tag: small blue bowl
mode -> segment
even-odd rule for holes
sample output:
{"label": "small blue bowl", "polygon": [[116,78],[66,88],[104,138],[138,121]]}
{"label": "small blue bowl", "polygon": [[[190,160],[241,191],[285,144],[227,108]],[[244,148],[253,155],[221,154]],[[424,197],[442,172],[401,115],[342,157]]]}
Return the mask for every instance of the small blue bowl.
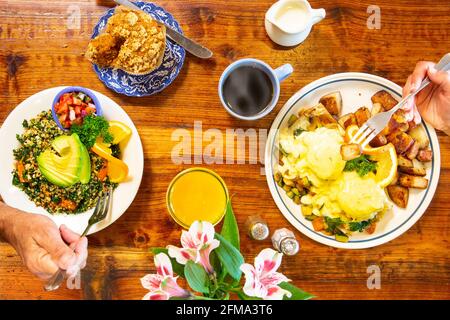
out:
{"label": "small blue bowl", "polygon": [[64,128],[60,122],[58,117],[55,111],[55,107],[56,103],[58,103],[61,96],[66,93],[77,92],[81,92],[90,97],[92,100],[96,108],[96,112],[95,115],[100,116],[104,115],[103,114],[102,109],[99,101],[92,91],[86,88],[82,87],[75,86],[71,86],[64,89],[57,94],[54,99],[52,105],[52,115],[54,120],[60,129],[65,130],[63,131],[68,131],[68,129]]}

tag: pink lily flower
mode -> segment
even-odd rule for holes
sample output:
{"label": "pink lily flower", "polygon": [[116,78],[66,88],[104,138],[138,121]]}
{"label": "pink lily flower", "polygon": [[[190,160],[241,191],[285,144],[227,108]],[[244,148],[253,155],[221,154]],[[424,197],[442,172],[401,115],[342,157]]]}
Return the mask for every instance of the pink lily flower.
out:
{"label": "pink lily flower", "polygon": [[284,296],[291,297],[291,293],[288,291],[278,286],[279,284],[290,280],[282,274],[276,271],[280,266],[282,258],[282,254],[270,248],[266,248],[259,253],[255,260],[254,266],[247,263],[241,265],[240,269],[244,273],[246,280],[243,289],[244,293],[249,296],[261,298],[265,300],[282,300]]}
{"label": "pink lily flower", "polygon": [[180,287],[177,283],[177,277],[174,276],[170,259],[165,253],[160,253],[155,256],[154,261],[157,270],[157,274],[149,274],[141,278],[142,286],[150,291],[143,298],[143,300],[167,300],[173,297],[177,297],[186,298],[190,296],[190,292]]}
{"label": "pink lily flower", "polygon": [[214,238],[215,231],[213,226],[210,222],[196,221],[191,226],[188,231],[182,230],[181,240],[182,248],[179,248],[171,245],[167,246],[169,255],[173,258],[175,258],[178,263],[183,264],[190,260],[194,261],[196,263],[200,263],[209,274],[214,272],[212,265],[211,267],[209,256],[212,251],[220,245],[220,242]]}

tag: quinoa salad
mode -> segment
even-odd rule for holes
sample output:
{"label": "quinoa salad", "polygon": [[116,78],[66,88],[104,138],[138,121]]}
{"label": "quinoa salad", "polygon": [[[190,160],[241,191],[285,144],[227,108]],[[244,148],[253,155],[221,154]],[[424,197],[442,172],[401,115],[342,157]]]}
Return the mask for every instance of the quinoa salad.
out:
{"label": "quinoa salad", "polygon": [[[106,160],[90,150],[88,151],[91,163],[90,181],[85,184],[78,182],[68,187],[61,187],[52,183],[44,177],[39,167],[37,160],[38,156],[46,149],[52,148],[51,144],[54,139],[61,136],[69,135],[69,132],[61,130],[57,125],[52,116],[51,110],[41,112],[37,117],[30,120],[24,120],[22,124],[24,129],[24,133],[16,136],[20,144],[13,152],[16,163],[15,168],[12,173],[13,177],[12,183],[27,194],[30,200],[34,202],[37,206],[42,207],[52,214],[64,213],[73,214],[81,213],[93,208],[96,204],[98,199],[112,186],[113,188],[117,187],[117,183],[112,183],[106,173],[106,168],[108,164]],[[119,157],[120,149],[112,144],[111,149],[114,156]]]}

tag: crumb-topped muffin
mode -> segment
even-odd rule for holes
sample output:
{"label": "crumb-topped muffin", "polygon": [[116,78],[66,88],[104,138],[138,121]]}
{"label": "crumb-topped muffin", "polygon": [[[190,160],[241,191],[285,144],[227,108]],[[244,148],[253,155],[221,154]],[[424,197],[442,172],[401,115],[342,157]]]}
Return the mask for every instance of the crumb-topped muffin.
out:
{"label": "crumb-topped muffin", "polygon": [[132,10],[122,6],[116,8],[114,15],[109,18],[104,30],[100,35],[90,41],[87,51],[85,55],[88,60],[102,67],[111,67],[124,70],[128,73],[137,75],[146,74],[154,70],[160,66],[163,60],[166,42],[166,33],[165,26],[157,23],[150,15],[136,10]]}

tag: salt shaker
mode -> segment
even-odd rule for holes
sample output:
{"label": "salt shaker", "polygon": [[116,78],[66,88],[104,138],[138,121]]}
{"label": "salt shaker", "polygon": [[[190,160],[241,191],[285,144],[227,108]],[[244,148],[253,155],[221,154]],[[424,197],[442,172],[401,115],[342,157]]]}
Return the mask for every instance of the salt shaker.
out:
{"label": "salt shaker", "polygon": [[247,220],[245,224],[248,231],[249,237],[255,240],[262,240],[266,239],[269,235],[269,229],[267,223],[259,216],[252,216],[247,219]]}
{"label": "salt shaker", "polygon": [[272,243],[274,248],[280,252],[287,255],[294,255],[298,252],[300,248],[300,244],[296,239],[294,233],[288,229],[284,228],[280,229],[277,229],[272,236]]}

